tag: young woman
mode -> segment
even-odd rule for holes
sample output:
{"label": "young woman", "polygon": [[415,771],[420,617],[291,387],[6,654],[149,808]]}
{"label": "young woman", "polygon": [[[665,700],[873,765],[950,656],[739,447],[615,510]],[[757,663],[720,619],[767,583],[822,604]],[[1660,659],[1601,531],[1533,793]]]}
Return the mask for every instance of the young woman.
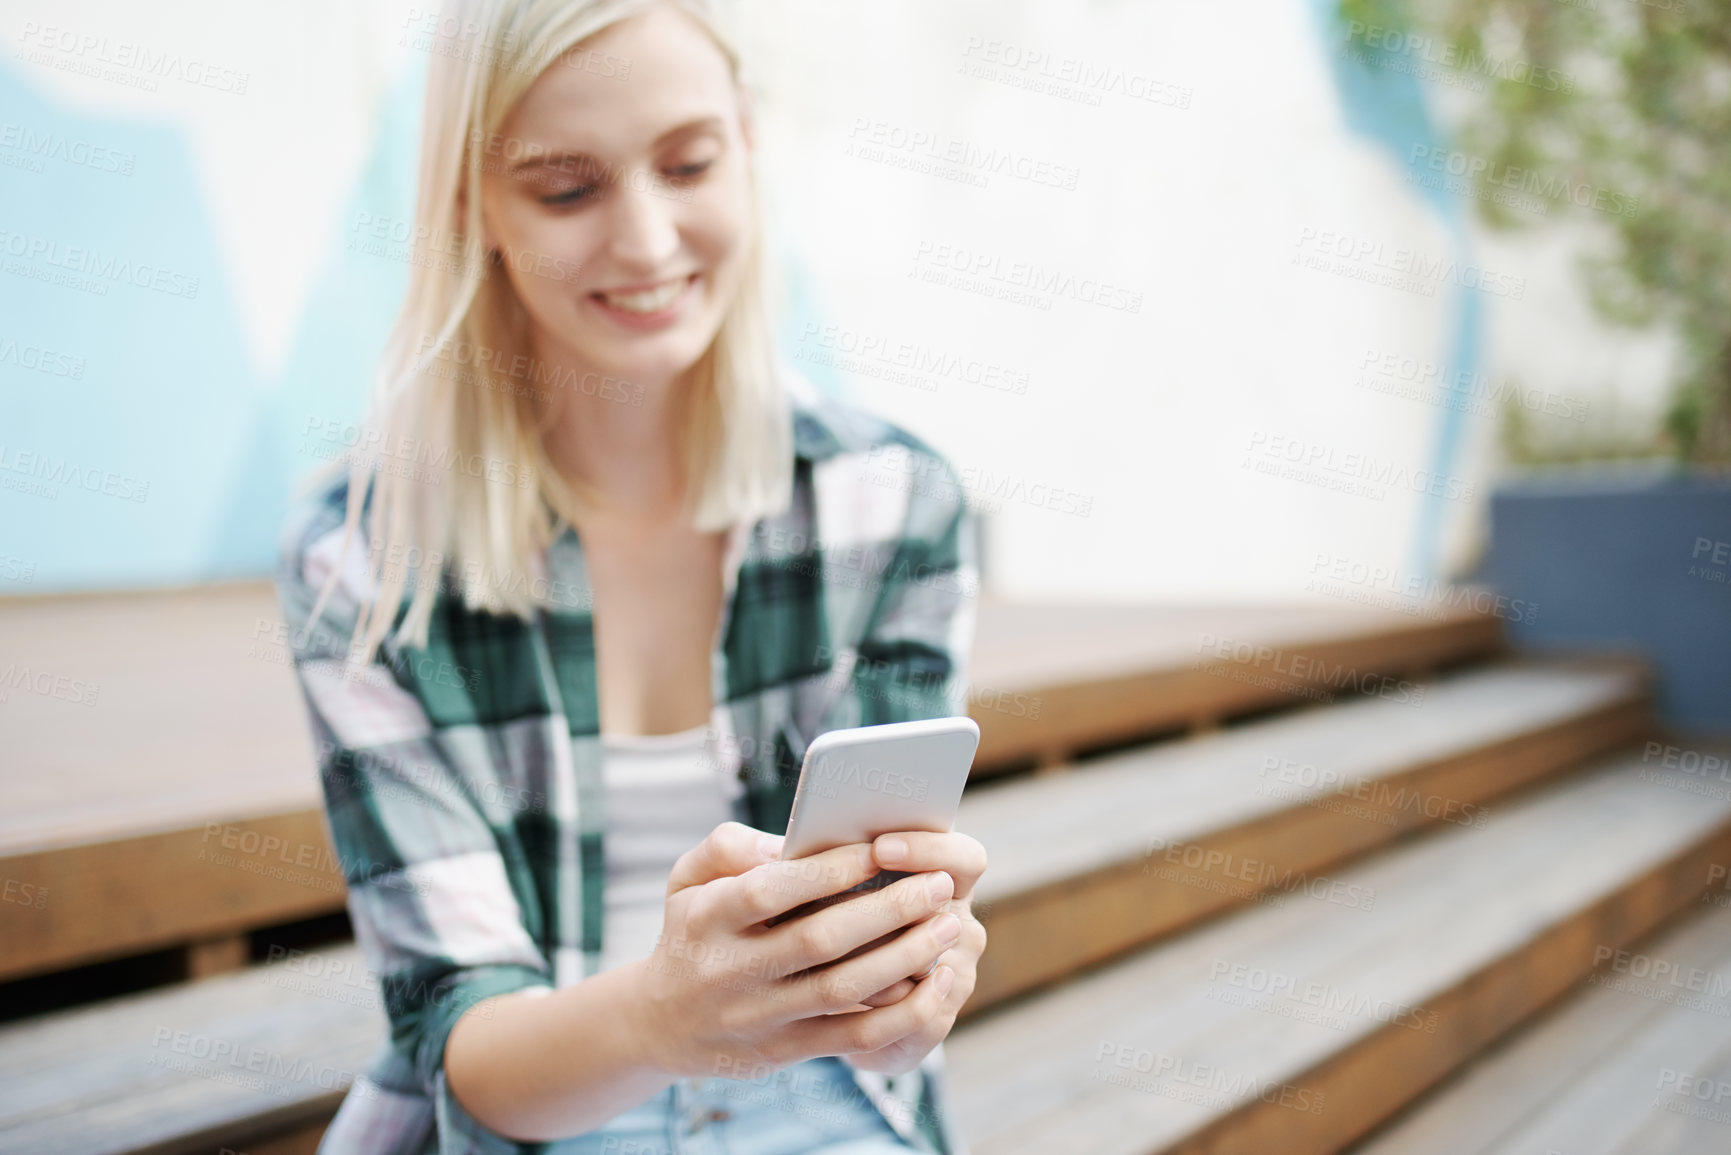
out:
{"label": "young woman", "polygon": [[[300,501],[285,531],[278,583],[318,747],[326,808],[358,942],[379,983],[391,1036],[344,1101],[320,1148],[327,1155],[491,1151],[961,1152],[945,1101],[941,1044],[972,987],[986,936],[970,905],[987,856],[970,836],[909,831],[785,864],[776,860],[804,747],[823,730],[963,712],[977,588],[977,530],[949,462],[896,425],[821,396],[772,354],[763,296],[751,102],[735,54],[700,0],[466,0],[405,30],[430,56],[408,299],[388,345],[361,454]],[[911,873],[884,889],[769,928],[773,916],[891,868]]]}

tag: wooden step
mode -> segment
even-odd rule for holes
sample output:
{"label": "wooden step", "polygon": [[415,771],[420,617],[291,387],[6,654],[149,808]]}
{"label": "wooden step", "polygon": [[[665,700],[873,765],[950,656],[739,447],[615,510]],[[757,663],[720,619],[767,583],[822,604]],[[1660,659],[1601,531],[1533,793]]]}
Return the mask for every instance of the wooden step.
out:
{"label": "wooden step", "polygon": [[1301,902],[1249,909],[961,1025],[946,1046],[959,1121],[978,1155],[1087,1151],[1101,1155],[1164,1152],[1332,1153],[1363,1134],[1489,1042],[1590,972],[1597,949],[1625,947],[1698,898],[1716,865],[1731,862],[1731,801],[1695,796],[1643,779],[1639,755],[1625,755],[1501,806],[1482,827],[1449,826],[1403,843],[1338,875],[1337,881],[1372,903]]}
{"label": "wooden step", "polygon": [[1234,730],[1089,760],[1071,773],[984,786],[965,792],[956,826],[986,845],[992,864],[976,890],[975,911],[991,937],[965,1015],[1251,900],[1307,905],[1338,897],[1325,870],[1427,824],[1483,822],[1495,797],[1646,735],[1651,724],[1647,679],[1636,669],[1554,663],[1512,664],[1464,673],[1430,683],[1418,702],[1372,697],[1317,711],[1250,722]]}
{"label": "wooden step", "polygon": [[1605,946],[1599,968],[1542,1019],[1506,1038],[1353,1151],[1357,1155],[1518,1155],[1555,1150],[1577,1155],[1694,1155],[1731,1150],[1731,900],[1723,868],[1697,910],[1662,933],[1623,950]]}
{"label": "wooden step", "polygon": [[279,614],[268,582],[246,582],[187,591],[34,599],[0,599],[0,636],[7,639],[6,661],[80,680],[95,688],[94,704],[15,692],[0,713],[0,747],[7,751],[0,779],[8,804],[0,814],[0,873],[46,896],[38,907],[0,903],[0,979],[10,979],[177,945],[187,945],[194,974],[201,961],[233,955],[234,938],[250,929],[340,911],[345,893],[325,834],[309,726],[278,631]]}
{"label": "wooden step", "polygon": [[[237,961],[239,937],[249,930],[342,911],[344,890],[326,835],[310,734],[269,582],[254,581],[155,593],[0,599],[0,628],[9,661],[93,688],[92,702],[15,691],[0,711],[1,785],[8,803],[0,817],[0,876],[33,895],[31,903],[0,902],[0,981],[161,949],[186,947],[191,974]],[[1452,611],[1437,620],[1345,607],[1196,607],[1007,605],[983,600],[971,673],[971,711],[983,729],[975,773],[982,777],[1028,761],[1054,763],[1077,750],[1280,705],[1302,705],[1372,681],[1492,653],[1503,643],[1498,620]]]}
{"label": "wooden step", "polygon": [[285,1150],[305,1139],[287,1138],[327,1124],[355,1075],[363,1071],[388,1034],[379,991],[353,943],[290,956],[231,974],[58,1012],[0,1028],[0,1152],[75,1155],[203,1155],[221,1146],[266,1150],[273,1139]]}
{"label": "wooden step", "polygon": [[1467,610],[1437,607],[1432,618],[1344,605],[1323,607],[1000,604],[981,603],[970,690],[971,713],[983,730],[975,767],[976,779],[1025,762],[1048,766],[1090,748],[1176,731],[1202,731],[1243,714],[1350,698],[1363,689],[1397,689],[1439,668],[1501,653],[1506,642],[1500,619]]}

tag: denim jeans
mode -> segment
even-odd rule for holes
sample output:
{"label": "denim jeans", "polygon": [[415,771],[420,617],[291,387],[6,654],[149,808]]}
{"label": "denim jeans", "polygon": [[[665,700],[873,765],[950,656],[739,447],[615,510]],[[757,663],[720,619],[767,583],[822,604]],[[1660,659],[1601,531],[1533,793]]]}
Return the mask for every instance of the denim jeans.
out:
{"label": "denim jeans", "polygon": [[595,1130],[558,1144],[557,1151],[574,1155],[898,1155],[915,1149],[901,1139],[853,1081],[849,1068],[839,1057],[827,1056],[802,1061],[751,1080],[717,1078],[681,1079],[656,1096],[614,1117]]}

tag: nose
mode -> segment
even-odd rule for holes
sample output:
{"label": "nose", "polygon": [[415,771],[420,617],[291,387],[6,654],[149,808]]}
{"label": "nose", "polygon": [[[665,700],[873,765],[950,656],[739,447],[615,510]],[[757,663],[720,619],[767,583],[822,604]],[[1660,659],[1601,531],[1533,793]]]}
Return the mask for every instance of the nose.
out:
{"label": "nose", "polygon": [[679,246],[679,230],[675,212],[677,202],[659,190],[653,176],[640,172],[621,182],[613,199],[610,226],[610,246],[612,255],[623,269],[651,274],[665,266]]}

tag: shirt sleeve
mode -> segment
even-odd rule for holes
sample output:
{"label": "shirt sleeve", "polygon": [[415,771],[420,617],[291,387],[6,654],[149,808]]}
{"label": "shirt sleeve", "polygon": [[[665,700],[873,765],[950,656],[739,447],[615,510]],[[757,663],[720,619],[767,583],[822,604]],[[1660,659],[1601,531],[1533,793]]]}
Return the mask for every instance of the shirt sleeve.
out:
{"label": "shirt sleeve", "polygon": [[413,663],[384,646],[372,663],[350,670],[346,660],[361,593],[367,586],[363,534],[357,533],[343,561],[341,576],[316,622],[310,614],[336,561],[342,538],[339,510],[326,506],[286,530],[276,580],[293,664],[309,712],[329,833],[347,888],[347,903],[357,941],[380,984],[392,1046],[436,1114],[440,1151],[528,1152],[543,1149],[492,1133],[469,1116],[446,1086],[443,1051],[452,1027],[465,1012],[490,996],[531,988],[552,989],[551,968],[524,918],[534,901],[509,813],[494,813],[514,797],[500,788],[485,736],[477,726],[436,727],[429,718]]}
{"label": "shirt sleeve", "polygon": [[933,452],[915,452],[922,465],[908,471],[921,479],[911,493],[901,539],[883,573],[881,590],[858,647],[850,683],[862,726],[967,714],[968,710],[970,657],[977,621],[980,577],[978,516],[968,504],[963,486],[950,463]]}

